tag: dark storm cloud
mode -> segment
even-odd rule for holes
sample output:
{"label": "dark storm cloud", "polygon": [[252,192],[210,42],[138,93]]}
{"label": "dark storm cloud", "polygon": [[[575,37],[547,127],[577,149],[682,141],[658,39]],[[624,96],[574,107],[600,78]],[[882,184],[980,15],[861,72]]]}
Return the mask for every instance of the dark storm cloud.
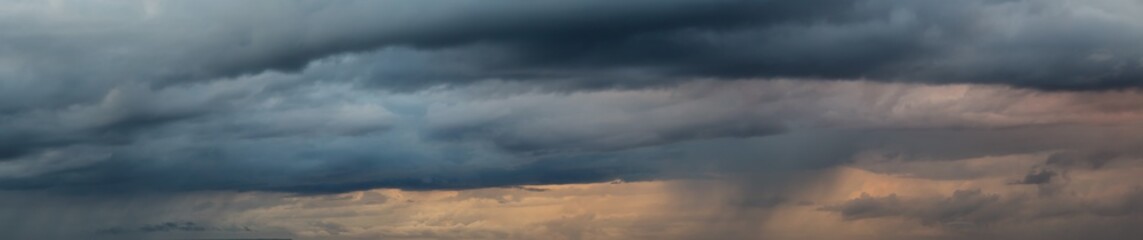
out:
{"label": "dark storm cloud", "polygon": [[1051,170],[1041,169],[1041,170],[1028,173],[1023,179],[1012,182],[1015,184],[1030,184],[1034,185],[1045,184],[1050,183],[1054,177],[1057,177],[1058,173]]}
{"label": "dark storm cloud", "polygon": [[[874,129],[925,128],[989,128],[1068,124],[1129,122],[1139,108],[1116,98],[1133,99],[1133,93],[1063,96],[1000,87],[934,86],[872,83],[867,81],[982,82],[1049,88],[1109,88],[1134,85],[1139,72],[1137,3],[1097,0],[1072,9],[1064,1],[908,1],[884,0],[742,1],[591,1],[543,2],[325,2],[217,1],[89,4],[12,2],[0,21],[0,139],[0,187],[7,189],[54,189],[105,192],[145,190],[265,190],[319,193],[386,187],[413,189],[453,189],[652,178],[662,168],[651,160],[615,160],[629,151],[647,151],[666,159],[671,146],[693,141],[745,140],[807,128]],[[941,140],[917,141],[903,132],[892,142],[914,152],[941,154],[1021,151],[1005,144],[943,147]],[[784,76],[869,80],[838,83],[794,79],[768,82],[692,81],[697,78],[732,79]],[[820,167],[845,162],[857,146],[813,155],[828,156],[804,164]],[[1063,102],[1046,112],[1025,101]],[[653,87],[649,88],[563,91],[573,87]],[[732,143],[724,154],[746,162],[740,154]],[[928,98],[959,94],[957,99]],[[456,83],[455,88],[431,88]]]}
{"label": "dark storm cloud", "polygon": [[[659,1],[499,2],[434,3],[417,1],[370,2],[253,2],[201,1],[197,2],[163,2],[152,5],[131,3],[123,3],[94,6],[78,3],[51,6],[34,3],[11,3],[13,9],[26,11],[8,14],[2,26],[9,32],[4,38],[6,63],[16,69],[10,77],[46,80],[56,82],[81,82],[80,87],[100,87],[101,82],[118,82],[136,80],[161,83],[211,80],[215,78],[273,70],[297,70],[314,60],[336,54],[401,45],[422,48],[440,48],[486,42],[515,46],[558,47],[575,41],[588,45],[599,45],[634,34],[692,27],[715,27],[771,19],[775,21],[817,13],[818,8],[806,3],[756,3],[737,1]],[[101,29],[97,31],[70,31],[85,28]],[[555,52],[575,52],[579,49],[561,50]],[[525,55],[562,55],[557,53],[540,54]]]}
{"label": "dark storm cloud", "polygon": [[[698,77],[727,78],[773,77],[856,78],[893,81],[1003,83],[1021,86],[1060,89],[1104,89],[1136,86],[1143,73],[1143,54],[1135,44],[1143,37],[1138,18],[1139,5],[1121,1],[1102,1],[1085,8],[1069,8],[1064,1],[973,1],[818,0],[812,1],[672,1],[607,3],[592,1],[549,3],[463,5],[459,7],[427,4],[410,7],[421,16],[383,20],[413,23],[403,27],[366,29],[364,33],[347,36],[337,30],[307,32],[306,37],[324,40],[302,43],[303,48],[275,49],[274,54],[297,53],[288,57],[251,55],[249,64],[216,63],[228,67],[248,65],[252,72],[264,69],[297,69],[309,61],[335,53],[365,50],[388,46],[409,46],[419,49],[483,49],[470,54],[495,57],[470,57],[462,62],[474,70],[453,74],[430,73],[398,75],[366,80],[372,84],[396,88],[494,78],[572,81],[572,85],[589,86],[647,85]],[[320,26],[357,20],[380,20],[354,14],[341,14],[326,22],[302,22]],[[342,9],[339,4],[322,9]]]}
{"label": "dark storm cloud", "polygon": [[[475,63],[482,78],[569,79],[586,86],[643,85],[686,78],[703,77],[723,78],[772,77],[860,78],[895,81],[1003,83],[1027,87],[1101,89],[1136,86],[1143,70],[1143,54],[1135,44],[1143,37],[1137,13],[1141,5],[1124,1],[1103,1],[1085,8],[1070,8],[1064,1],[970,1],[820,0],[816,1],[693,1],[603,4],[588,2],[569,3],[560,13],[548,14],[546,4],[508,7],[519,11],[489,18],[480,8],[462,16],[484,16],[476,20],[435,28],[421,34],[393,34],[408,37],[393,41],[379,41],[377,46],[407,45],[419,48],[450,48],[477,44],[497,53],[490,63]],[[373,79],[376,84],[386,85],[387,79]]]}
{"label": "dark storm cloud", "polygon": [[[1135,12],[1140,5],[1118,2],[1090,6],[1102,15],[1091,15],[1068,8],[1062,1],[965,1],[817,0],[813,1],[716,1],[539,3],[508,5],[496,10],[497,3],[463,7],[465,12],[439,21],[431,16],[456,10],[438,6],[418,7],[430,18],[396,19],[427,24],[342,38],[321,36],[314,37],[328,40],[301,49],[315,49],[299,53],[297,63],[267,62],[265,69],[296,69],[306,62],[328,54],[388,46],[410,46],[421,49],[462,48],[476,44],[499,58],[467,60],[477,71],[447,79],[423,79],[406,83],[470,81],[474,78],[542,79],[569,79],[578,85],[643,85],[694,77],[734,78],[775,77],[861,78],[896,81],[1000,83],[1043,88],[1113,88],[1135,86],[1143,71],[1143,55],[1134,43],[1143,38]],[[399,87],[381,78],[368,81],[384,86]],[[349,21],[352,17],[342,17],[337,21]]]}
{"label": "dark storm cloud", "polygon": [[355,77],[372,85],[403,89],[487,79],[558,80],[576,86],[640,86],[696,78],[813,77],[895,81],[996,83],[1055,89],[1106,89],[1137,86],[1143,73],[1143,54],[1136,43],[1143,38],[1138,2],[1106,0],[1078,3],[1059,0],[1042,1],[828,0],[795,1],[683,0],[661,1],[588,1],[531,2],[489,1],[476,2],[372,1],[323,2],[221,1],[122,3],[93,6],[77,3],[48,6],[35,3],[9,3],[17,11],[0,18],[0,26],[5,32],[1,73],[20,91],[5,91],[4,111],[31,101],[59,107],[80,99],[93,99],[100,90],[124,81],[142,81],[161,85],[189,81],[200,81],[270,70],[296,71],[321,58],[394,47],[410,47],[431,54],[441,51],[461,51],[462,55],[449,57],[463,67],[444,71],[388,72],[359,69],[372,74]]}

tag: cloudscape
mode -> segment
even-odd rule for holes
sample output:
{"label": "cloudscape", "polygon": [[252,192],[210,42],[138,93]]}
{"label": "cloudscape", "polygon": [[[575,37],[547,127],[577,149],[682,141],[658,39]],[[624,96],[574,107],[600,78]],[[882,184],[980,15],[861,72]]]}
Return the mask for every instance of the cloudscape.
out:
{"label": "cloudscape", "polygon": [[0,2],[0,239],[287,239],[310,240],[417,239],[901,239],[963,240],[968,239],[1141,239],[1143,216],[1143,2],[1136,0],[461,0],[317,1],[13,0]]}

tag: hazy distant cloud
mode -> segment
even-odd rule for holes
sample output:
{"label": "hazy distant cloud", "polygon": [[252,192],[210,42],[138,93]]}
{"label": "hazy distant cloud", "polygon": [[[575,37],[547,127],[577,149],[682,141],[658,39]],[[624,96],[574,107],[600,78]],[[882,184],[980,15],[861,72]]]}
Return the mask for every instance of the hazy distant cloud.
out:
{"label": "hazy distant cloud", "polygon": [[249,227],[239,226],[221,227],[205,225],[199,223],[187,221],[189,222],[167,222],[143,225],[136,228],[129,228],[117,227],[105,229],[100,231],[101,233],[110,234],[146,233],[161,232],[198,232],[219,231],[234,232],[247,231],[245,232],[253,231]]}
{"label": "hazy distant cloud", "polygon": [[964,190],[955,192],[948,198],[936,200],[916,200],[902,199],[895,195],[883,197],[874,197],[865,195],[842,204],[820,208],[821,210],[837,212],[847,220],[857,220],[874,218],[895,217],[915,218],[925,224],[935,224],[948,225],[952,227],[976,226],[993,222],[1010,215],[1011,208],[1004,204],[997,195],[984,194],[979,190]]}
{"label": "hazy distant cloud", "polygon": [[1130,156],[1139,153],[1137,152],[1112,151],[1105,150],[1101,151],[1095,151],[1077,152],[1073,151],[1054,154],[1047,159],[1045,165],[1067,168],[1082,168],[1099,169],[1116,159],[1126,157],[1122,155]]}
{"label": "hazy distant cloud", "polygon": [[977,190],[957,190],[947,197],[937,198],[914,197],[909,198],[892,195],[881,197],[874,197],[866,194],[843,203],[819,208],[819,210],[838,213],[842,218],[850,221],[881,218],[903,218],[918,221],[925,225],[937,225],[947,228],[965,230],[999,224],[1014,224],[1023,221],[1034,221],[1085,216],[1114,217],[1139,213],[1140,190],[1136,189],[1123,194],[1101,198],[1085,199],[1081,197],[1065,196],[1033,196],[988,194]]}

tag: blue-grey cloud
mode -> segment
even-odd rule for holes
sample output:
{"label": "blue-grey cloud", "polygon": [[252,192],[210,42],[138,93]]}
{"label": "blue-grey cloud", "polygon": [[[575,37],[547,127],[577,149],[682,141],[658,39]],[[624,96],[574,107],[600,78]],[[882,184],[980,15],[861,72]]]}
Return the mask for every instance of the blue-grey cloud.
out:
{"label": "blue-grey cloud", "polygon": [[[277,2],[273,1],[130,2],[93,6],[75,1],[54,5],[30,2],[7,3],[14,12],[3,19],[5,29],[3,75],[22,91],[5,91],[4,95],[25,97],[64,107],[71,101],[96,97],[83,89],[102,88],[126,81],[143,81],[159,85],[273,71],[297,71],[318,59],[393,47],[406,47],[430,53],[459,51],[448,58],[463,67],[452,72],[428,71],[379,73],[365,80],[380,87],[405,88],[491,79],[564,80],[580,86],[654,85],[697,77],[723,78],[778,77],[860,78],[889,81],[996,83],[1055,89],[1107,89],[1138,86],[1143,56],[1134,45],[1143,35],[1138,25],[1140,5],[1135,1],[1105,0],[1076,3],[1068,1],[959,1],[839,0],[789,1],[594,1],[522,2],[505,1],[449,3],[416,1]],[[67,98],[43,97],[52,93],[67,94]]]}
{"label": "blue-grey cloud", "polygon": [[[730,201],[736,210],[767,211],[800,200],[787,197],[816,171],[841,166],[928,180],[1004,179],[1011,188],[1038,186],[1041,195],[1012,200],[980,191],[959,191],[946,198],[864,197],[820,208],[849,220],[903,218],[943,227],[974,226],[1048,216],[1138,216],[1138,193],[1125,194],[1108,203],[1068,203],[1069,171],[1107,171],[1108,165],[1132,163],[1143,157],[1143,96],[1137,89],[1143,81],[1143,3],[1127,0],[1066,1],[928,0],[722,0],[586,1],[278,1],[10,2],[0,3],[0,196],[36,196],[0,199],[4,205],[50,204],[13,212],[16,217],[89,199],[96,208],[121,199],[206,193],[323,195],[372,189],[449,190],[559,184],[677,179],[719,179],[741,191]],[[166,215],[132,221],[126,215],[92,229],[132,236],[154,232],[207,232],[247,223],[214,223],[205,215],[174,222]],[[1014,155],[1046,156],[1018,172],[955,166],[968,159]],[[0,218],[0,237],[73,236],[38,233],[31,227],[51,220]],[[1013,212],[1023,202],[1044,203],[1064,209],[1044,216]],[[315,221],[310,226],[333,236],[353,231],[335,222]],[[60,210],[87,222],[102,217],[77,208]],[[175,199],[141,200],[158,208]],[[162,212],[148,208],[136,214]]]}
{"label": "blue-grey cloud", "polygon": [[[1140,107],[1105,99],[1137,99],[1136,93],[1049,93],[996,86],[946,86],[798,80],[743,81],[705,81],[664,88],[566,92],[525,84],[503,82],[411,92],[383,92],[344,82],[304,84],[323,75],[325,68],[318,66],[298,74],[269,73],[223,81],[157,89],[128,85],[110,90],[99,102],[55,110],[47,109],[11,114],[0,126],[8,143],[0,170],[0,187],[7,189],[44,189],[83,193],[183,192],[216,190],[333,193],[375,188],[432,189],[462,189],[506,186],[698,177],[758,169],[798,169],[826,167],[846,162],[866,148],[923,158],[945,158],[1067,149],[1099,150],[1089,142],[1107,131],[1058,127],[1094,123],[1117,125],[1135,123]],[[1134,140],[1125,137],[1122,146],[1103,145],[1111,152],[1128,154]],[[165,119],[142,124],[130,119]],[[947,129],[980,129],[974,132],[956,132]],[[750,139],[762,137],[775,139],[756,143]],[[725,141],[723,145],[689,143]],[[825,130],[822,136],[802,133]],[[706,169],[686,173],[675,169]],[[1049,100],[1050,105],[1029,103]],[[837,148],[824,147],[834,141]]]}

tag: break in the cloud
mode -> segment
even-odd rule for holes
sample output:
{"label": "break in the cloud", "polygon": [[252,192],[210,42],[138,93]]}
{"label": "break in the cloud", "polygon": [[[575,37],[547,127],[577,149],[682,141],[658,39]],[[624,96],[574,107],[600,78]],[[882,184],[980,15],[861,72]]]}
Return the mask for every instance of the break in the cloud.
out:
{"label": "break in the cloud", "polygon": [[[1132,185],[1143,157],[1143,46],[1143,3],[1131,0],[832,0],[782,1],[704,0],[579,1],[137,1],[8,1],[0,7],[0,204],[28,208],[0,208],[0,239],[287,237],[305,239],[446,238],[465,239],[956,239],[1004,238],[1082,239],[1083,235],[1122,240],[1135,232],[1113,228],[1140,223],[1140,186]],[[804,231],[812,223],[827,224],[838,231]],[[503,212],[526,217],[503,220]]]}

